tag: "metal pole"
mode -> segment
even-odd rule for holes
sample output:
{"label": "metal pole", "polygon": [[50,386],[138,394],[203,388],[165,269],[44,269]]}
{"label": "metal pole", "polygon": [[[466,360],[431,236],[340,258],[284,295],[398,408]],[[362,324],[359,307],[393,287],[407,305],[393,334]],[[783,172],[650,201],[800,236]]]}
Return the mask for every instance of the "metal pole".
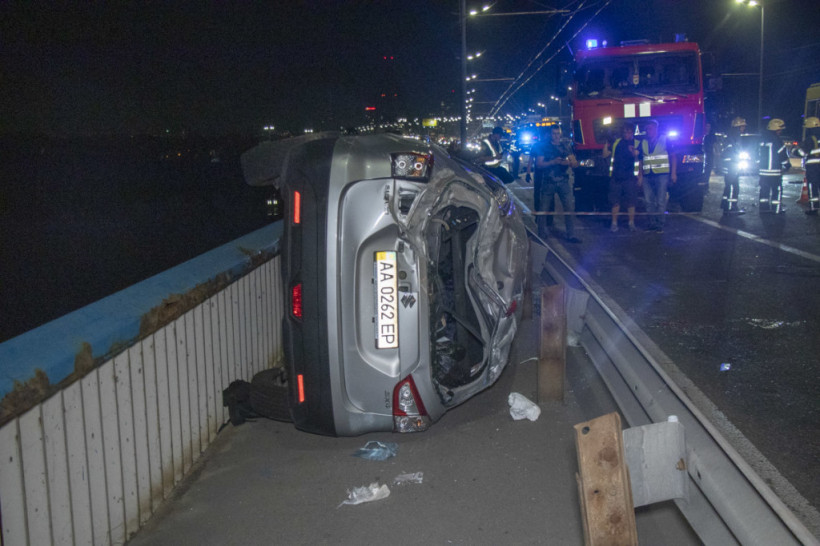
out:
{"label": "metal pole", "polygon": [[760,56],[759,79],[759,90],[758,113],[758,133],[761,133],[763,129],[762,106],[763,102],[763,78],[764,56],[764,1],[759,4],[761,9],[760,42]]}
{"label": "metal pole", "polygon": [[461,31],[461,87],[460,110],[460,146],[463,151],[466,147],[466,130],[467,126],[466,113],[466,20],[467,16],[466,7],[466,0],[460,0],[460,7]]}

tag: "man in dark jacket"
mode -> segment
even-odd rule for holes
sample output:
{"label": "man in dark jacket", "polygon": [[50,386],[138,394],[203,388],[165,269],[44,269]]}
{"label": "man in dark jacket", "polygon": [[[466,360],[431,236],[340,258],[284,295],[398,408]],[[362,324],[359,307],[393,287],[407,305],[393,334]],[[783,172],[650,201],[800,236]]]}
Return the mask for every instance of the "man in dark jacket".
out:
{"label": "man in dark jacket", "polygon": [[741,117],[736,117],[732,121],[723,155],[724,171],[724,190],[721,204],[724,214],[741,214],[745,212],[739,205],[739,177],[742,172],[748,173],[753,164],[748,150],[744,150],[741,144],[741,135],[746,132],[746,120]]}
{"label": "man in dark jacket", "polygon": [[[538,197],[539,211],[553,212],[555,205],[555,195],[557,194],[561,202],[564,214],[566,231],[565,236],[567,241],[573,243],[581,243],[580,239],[575,236],[573,215],[574,207],[570,177],[570,168],[578,167],[578,163],[571,149],[561,141],[562,132],[560,125],[552,125],[551,130],[551,138],[549,142],[542,142],[533,148],[532,154],[535,159],[536,182],[536,188],[540,195]],[[538,217],[539,232],[542,236],[546,235],[546,231],[553,226],[553,220],[551,214],[544,217]]]}

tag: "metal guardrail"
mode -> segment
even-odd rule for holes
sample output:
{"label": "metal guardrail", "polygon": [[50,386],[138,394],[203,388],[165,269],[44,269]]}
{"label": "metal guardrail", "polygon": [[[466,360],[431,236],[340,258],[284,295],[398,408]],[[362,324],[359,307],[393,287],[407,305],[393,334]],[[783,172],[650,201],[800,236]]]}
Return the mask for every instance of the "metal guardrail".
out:
{"label": "metal guardrail", "polygon": [[543,270],[553,281],[586,291],[589,295],[580,341],[602,377],[630,427],[666,421],[668,416],[676,415],[685,428],[687,452],[687,468],[690,481],[688,499],[675,501],[678,507],[704,544],[758,544],[763,545],[820,544],[814,536],[729,443],[686,394],[672,379],[660,363],[672,364],[658,349],[651,351],[646,347],[654,346],[637,327],[618,317],[594,283],[581,277],[572,267],[531,232],[532,237],[543,246],[543,250],[533,252],[534,259],[543,261]]}

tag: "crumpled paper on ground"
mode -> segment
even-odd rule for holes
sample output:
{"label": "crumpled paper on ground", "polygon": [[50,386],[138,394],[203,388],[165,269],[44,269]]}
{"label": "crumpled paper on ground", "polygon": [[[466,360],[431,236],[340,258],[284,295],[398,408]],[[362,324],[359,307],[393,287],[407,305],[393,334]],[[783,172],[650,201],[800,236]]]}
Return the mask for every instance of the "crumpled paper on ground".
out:
{"label": "crumpled paper on ground", "polygon": [[410,483],[415,483],[419,484],[423,483],[423,472],[417,472],[413,473],[404,473],[399,475],[395,477],[393,481],[394,485],[400,485]]}
{"label": "crumpled paper on ground", "polygon": [[374,482],[367,486],[357,487],[351,490],[348,490],[348,499],[344,500],[339,506],[339,507],[346,504],[353,505],[380,500],[386,498],[390,495],[390,490],[386,484],[379,485],[378,482]]}
{"label": "crumpled paper on ground", "polygon": [[510,414],[514,420],[529,419],[531,422],[537,420],[541,411],[539,407],[520,393],[514,392],[509,394],[508,401],[510,408]]}

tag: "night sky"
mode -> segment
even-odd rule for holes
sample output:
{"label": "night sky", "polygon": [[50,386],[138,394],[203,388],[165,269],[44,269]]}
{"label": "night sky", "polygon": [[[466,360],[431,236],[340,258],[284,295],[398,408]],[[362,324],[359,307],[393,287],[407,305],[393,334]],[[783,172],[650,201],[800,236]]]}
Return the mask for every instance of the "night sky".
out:
{"label": "night sky", "polygon": [[[153,2],[96,4],[4,2],[0,6],[0,134],[45,133],[60,135],[129,134],[188,131],[209,135],[252,132],[272,123],[279,130],[330,129],[362,123],[365,106],[377,104],[382,91],[398,95],[386,110],[420,118],[456,107],[459,78],[460,31],[457,0],[377,1],[322,1],[310,2]],[[623,39],[669,40],[681,32],[712,53],[723,72],[756,72],[759,60],[760,10],[736,5],[734,0],[612,0],[592,22],[588,20],[605,1],[554,1],[498,0],[493,9],[498,12],[582,7],[554,42],[577,48],[593,34],[614,44]],[[766,0],[765,111],[798,124],[806,85],[820,80],[820,10],[814,0]],[[514,77],[567,20],[561,15],[478,18],[468,23],[468,49],[486,52],[474,70],[482,78]],[[552,92],[558,62],[552,62],[507,103],[510,111],[525,109]],[[509,84],[501,82],[480,83],[476,100],[493,102]],[[731,82],[756,91],[757,79],[748,78]],[[585,30],[570,42],[572,34],[587,23]],[[566,50],[556,60],[568,60]]]}

